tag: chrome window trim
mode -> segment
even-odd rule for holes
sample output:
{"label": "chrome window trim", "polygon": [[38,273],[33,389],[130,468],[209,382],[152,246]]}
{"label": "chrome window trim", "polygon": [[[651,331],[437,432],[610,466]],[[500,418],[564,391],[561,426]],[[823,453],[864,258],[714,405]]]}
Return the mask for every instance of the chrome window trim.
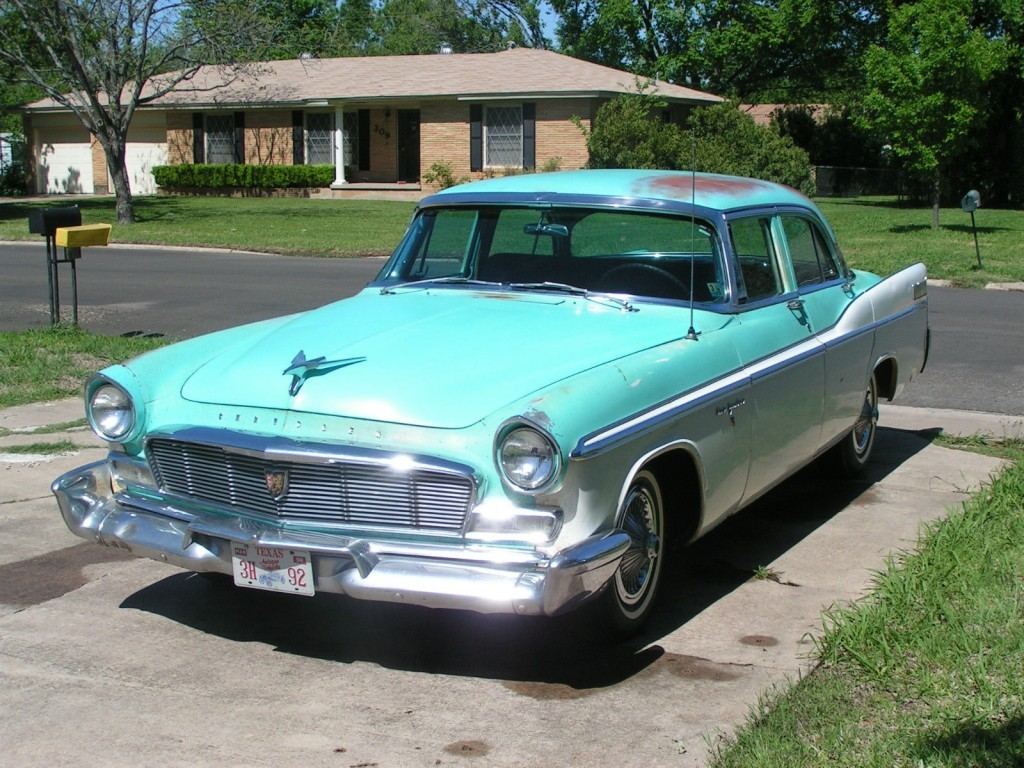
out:
{"label": "chrome window trim", "polygon": [[[641,213],[655,213],[703,220],[712,226],[726,296],[719,302],[693,302],[693,307],[719,314],[731,314],[735,307],[736,283],[731,256],[731,247],[722,236],[727,221],[720,210],[674,201],[643,198],[616,198],[594,195],[568,195],[561,193],[491,193],[461,194],[432,195],[420,202],[401,241],[367,287],[376,289],[401,280],[390,276],[403,254],[406,239],[411,235],[416,218],[429,210],[462,207],[478,207],[577,208],[630,211]],[[616,294],[641,302],[689,308],[691,304],[688,300],[663,299],[622,294]],[[480,290],[470,285],[437,285],[445,289]],[[478,245],[474,236],[474,248]]]}

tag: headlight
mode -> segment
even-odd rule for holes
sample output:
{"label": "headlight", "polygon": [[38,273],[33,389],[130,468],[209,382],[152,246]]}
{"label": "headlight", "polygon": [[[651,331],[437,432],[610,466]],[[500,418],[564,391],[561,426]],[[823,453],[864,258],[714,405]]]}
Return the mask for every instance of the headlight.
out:
{"label": "headlight", "polygon": [[111,383],[104,383],[93,390],[87,405],[87,415],[91,428],[102,438],[109,441],[118,441],[126,437],[135,426],[135,408],[129,395],[121,388]]}
{"label": "headlight", "polygon": [[534,491],[548,484],[557,474],[560,460],[558,450],[550,438],[532,427],[522,426],[510,430],[501,439],[497,452],[498,466],[504,478],[515,487],[527,491]]}

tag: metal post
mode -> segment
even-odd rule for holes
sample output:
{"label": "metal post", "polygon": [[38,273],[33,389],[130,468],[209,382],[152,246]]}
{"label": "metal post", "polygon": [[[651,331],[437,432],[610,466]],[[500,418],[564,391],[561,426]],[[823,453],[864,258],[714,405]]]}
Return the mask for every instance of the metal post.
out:
{"label": "metal post", "polygon": [[977,260],[979,269],[983,269],[982,259],[981,259],[976,227],[974,211],[972,210],[970,213],[972,223],[972,227],[976,251]]}
{"label": "metal post", "polygon": [[73,323],[74,327],[78,328],[78,308],[77,285],[77,277],[76,264],[77,260],[75,250],[77,249],[65,248],[65,258],[70,260],[72,277],[73,305]]}
{"label": "metal post", "polygon": [[54,311],[51,316],[51,326],[57,326],[61,321],[60,294],[58,260],[58,250],[56,245],[54,236],[50,234],[49,238],[53,242],[52,251],[51,267],[53,275],[52,288],[53,286],[53,299]]}
{"label": "metal post", "polygon": [[56,325],[55,299],[54,294],[55,283],[54,279],[55,267],[54,260],[55,256],[54,252],[56,247],[52,235],[45,236],[46,250],[46,264],[48,279],[49,305],[50,312],[51,326]]}

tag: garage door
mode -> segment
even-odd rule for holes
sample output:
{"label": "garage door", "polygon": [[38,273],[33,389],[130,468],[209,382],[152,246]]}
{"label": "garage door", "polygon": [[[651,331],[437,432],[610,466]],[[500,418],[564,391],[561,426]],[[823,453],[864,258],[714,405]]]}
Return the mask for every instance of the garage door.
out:
{"label": "garage door", "polygon": [[92,193],[94,189],[93,182],[92,155],[87,132],[83,129],[55,128],[38,131],[37,191],[43,193]]}
{"label": "garage door", "polygon": [[167,143],[166,120],[164,113],[137,112],[134,117],[128,134],[126,148],[126,163],[131,191],[135,195],[155,194],[156,185],[152,175],[152,166],[167,164]]}

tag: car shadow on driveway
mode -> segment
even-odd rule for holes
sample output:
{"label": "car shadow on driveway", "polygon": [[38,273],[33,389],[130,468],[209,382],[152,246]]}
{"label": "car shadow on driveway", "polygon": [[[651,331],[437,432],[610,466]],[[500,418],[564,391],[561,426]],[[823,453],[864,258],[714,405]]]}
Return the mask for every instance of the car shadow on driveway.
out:
{"label": "car shadow on driveway", "polygon": [[[839,483],[819,465],[809,467],[695,543],[670,552],[656,613],[641,636],[616,644],[596,632],[588,610],[553,618],[503,616],[361,601],[324,593],[310,599],[237,588],[226,577],[219,583],[185,572],[161,580],[125,598],[120,607],[154,613],[203,632],[241,643],[263,643],[285,653],[345,663],[368,662],[392,669],[494,679],[517,685],[542,684],[542,694],[570,698],[627,681],[667,654],[657,642],[748,580],[768,577],[785,582],[785,575],[758,570],[794,546],[922,449],[934,439],[937,431],[914,432],[879,428],[873,461],[863,481]],[[705,660],[678,657],[680,673],[698,677],[717,674]]]}

